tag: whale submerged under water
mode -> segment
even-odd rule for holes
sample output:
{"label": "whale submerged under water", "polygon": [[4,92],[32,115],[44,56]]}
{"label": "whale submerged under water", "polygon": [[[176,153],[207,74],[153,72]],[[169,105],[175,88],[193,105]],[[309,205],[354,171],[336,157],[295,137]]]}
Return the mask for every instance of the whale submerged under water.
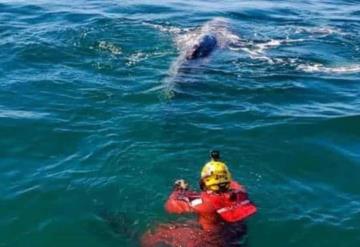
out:
{"label": "whale submerged under water", "polygon": [[175,39],[176,44],[180,54],[178,59],[187,60],[191,60],[208,57],[215,49],[220,48],[225,48],[231,45],[240,45],[242,42],[238,36],[231,32],[229,28],[229,23],[225,19],[221,18],[216,18],[209,21],[204,24],[204,25],[194,29],[194,30],[178,35]]}
{"label": "whale submerged under water", "polygon": [[[185,90],[180,89],[184,83],[188,84],[194,81],[198,81],[199,76],[191,76],[205,70],[197,70],[211,61],[211,57],[215,56],[218,50],[227,49],[236,52],[241,52],[253,60],[274,65],[286,65],[300,71],[308,72],[337,73],[355,73],[359,71],[359,65],[335,67],[328,67],[320,63],[309,63],[297,57],[291,58],[277,57],[267,53],[268,49],[274,49],[282,45],[293,46],[308,40],[312,40],[317,37],[323,37],[337,32],[329,28],[304,29],[300,29],[300,31],[296,31],[294,37],[288,36],[283,38],[259,37],[256,34],[256,39],[239,37],[238,35],[231,31],[230,24],[228,20],[224,18],[215,18],[206,22],[201,26],[194,28],[187,28],[183,29],[175,27],[164,26],[151,24],[152,26],[161,30],[161,31],[171,33],[176,47],[178,51],[178,55],[169,68],[166,76],[162,81],[161,85],[152,90],[160,89],[165,92],[165,97],[172,97],[177,93]],[[311,34],[306,37],[299,38],[295,35],[300,32]]]}
{"label": "whale submerged under water", "polygon": [[216,48],[218,42],[215,36],[211,34],[205,34],[204,36],[200,37],[198,43],[194,44],[192,48],[186,51],[186,59],[188,60],[192,60],[206,57],[210,55],[212,51]]}
{"label": "whale submerged under water", "polygon": [[184,81],[184,76],[192,69],[208,61],[212,54],[218,49],[228,48],[230,46],[240,46],[244,43],[239,37],[230,31],[229,24],[224,18],[216,18],[205,23],[201,26],[189,31],[182,33],[177,33],[174,37],[175,43],[179,52],[179,55],[170,67],[168,74],[165,80],[165,91],[168,93],[173,94],[175,90],[175,85]]}

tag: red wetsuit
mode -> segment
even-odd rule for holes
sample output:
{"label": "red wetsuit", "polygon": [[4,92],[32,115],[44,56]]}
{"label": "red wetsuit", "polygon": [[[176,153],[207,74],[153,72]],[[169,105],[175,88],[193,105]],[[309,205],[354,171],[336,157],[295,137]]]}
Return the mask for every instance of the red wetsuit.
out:
{"label": "red wetsuit", "polygon": [[194,222],[190,223],[161,225],[154,233],[148,233],[143,240],[142,246],[157,246],[208,247],[239,246],[230,244],[239,239],[245,233],[246,229],[243,220],[256,212],[256,208],[248,199],[245,189],[239,184],[233,181],[228,192],[221,193],[217,193],[210,191],[196,192],[177,190],[173,191],[169,197],[165,205],[166,212],[178,214],[189,213],[197,213],[199,226]]}

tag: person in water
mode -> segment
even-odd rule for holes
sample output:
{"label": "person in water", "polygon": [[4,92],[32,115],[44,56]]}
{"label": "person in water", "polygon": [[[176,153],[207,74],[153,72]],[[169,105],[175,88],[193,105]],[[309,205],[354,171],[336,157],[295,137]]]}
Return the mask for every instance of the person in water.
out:
{"label": "person in water", "polygon": [[143,239],[143,246],[168,246],[201,247],[218,247],[239,246],[239,242],[246,232],[246,227],[243,221],[257,212],[256,206],[249,199],[246,191],[244,187],[232,179],[231,174],[226,164],[220,160],[220,151],[212,151],[210,154],[211,160],[205,164],[201,172],[200,185],[201,192],[192,191],[185,180],[177,180],[174,185],[174,188],[165,204],[165,208],[167,212],[175,214],[194,213],[198,215],[198,224],[190,223],[182,224],[164,225],[160,226],[154,233],[148,234]]}

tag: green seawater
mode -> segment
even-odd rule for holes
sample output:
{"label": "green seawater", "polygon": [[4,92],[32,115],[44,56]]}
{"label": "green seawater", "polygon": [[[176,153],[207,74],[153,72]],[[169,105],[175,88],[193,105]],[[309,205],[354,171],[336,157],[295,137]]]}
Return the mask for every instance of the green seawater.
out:
{"label": "green seawater", "polygon": [[[248,221],[247,247],[359,247],[360,240],[360,3],[352,0],[282,1],[204,1],[158,0],[110,1],[80,0],[55,2],[42,0],[38,1],[0,1],[0,246],[8,247],[77,246],[99,247],[112,246],[138,246],[138,239],[144,232],[160,223],[184,221],[192,216],[172,216],[165,213],[163,206],[175,179],[184,178],[197,189],[201,166],[207,161],[209,150],[218,148],[236,180],[245,185],[259,212]],[[226,18],[233,33],[242,38],[246,49],[218,49],[208,58],[181,71],[170,71],[182,51],[175,43],[178,37],[217,17]]]}

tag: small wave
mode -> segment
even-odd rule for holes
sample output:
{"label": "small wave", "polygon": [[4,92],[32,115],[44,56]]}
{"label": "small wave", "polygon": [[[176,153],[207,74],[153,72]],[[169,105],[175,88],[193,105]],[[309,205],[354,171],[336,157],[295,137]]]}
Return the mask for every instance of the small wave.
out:
{"label": "small wave", "polygon": [[338,66],[340,67],[327,67],[321,64],[302,64],[297,66],[297,69],[305,72],[312,73],[316,72],[327,73],[360,73],[360,65]]}
{"label": "small wave", "polygon": [[283,39],[271,39],[268,41],[261,42],[257,43],[249,43],[249,45],[254,47],[254,51],[255,50],[260,53],[262,53],[269,49],[278,47],[281,45],[293,43],[296,43],[305,41],[305,39],[292,39],[287,38]]}
{"label": "small wave", "polygon": [[296,28],[295,33],[296,34],[306,33],[315,35],[326,36],[334,34],[342,35],[344,34],[340,29],[332,27],[324,26],[326,27],[302,27]]}
{"label": "small wave", "polygon": [[41,113],[28,111],[14,110],[0,109],[0,118],[4,118],[21,119],[40,119],[50,114],[45,113]]}
{"label": "small wave", "polygon": [[275,48],[285,44],[301,42],[305,41],[305,39],[290,39],[286,38],[288,39],[272,39],[268,41],[261,42],[255,43],[252,41],[250,41],[244,44],[243,47],[230,47],[231,50],[238,51],[242,51],[248,54],[251,59],[253,59],[265,61],[269,63],[270,64],[275,64],[282,63],[284,59],[278,58],[272,58],[266,55],[267,50]]}
{"label": "small wave", "polygon": [[165,33],[178,34],[182,33],[183,32],[187,31],[187,29],[182,29],[178,27],[168,25],[152,24],[154,23],[143,22],[144,25],[147,25],[160,31]]}

